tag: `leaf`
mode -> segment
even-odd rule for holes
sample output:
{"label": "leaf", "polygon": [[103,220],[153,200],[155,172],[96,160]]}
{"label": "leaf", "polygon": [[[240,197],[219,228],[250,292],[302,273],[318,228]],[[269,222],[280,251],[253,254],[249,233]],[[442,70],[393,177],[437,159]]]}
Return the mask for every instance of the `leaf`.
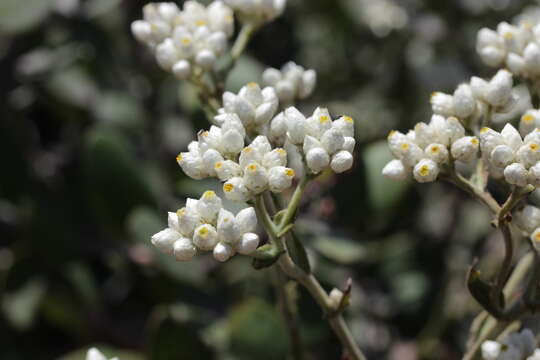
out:
{"label": "leaf", "polygon": [[42,299],[45,293],[45,284],[43,280],[38,278],[36,278],[26,283],[24,286],[16,291],[4,294],[2,301],[2,308],[4,315],[12,324],[16,328],[20,330],[28,329],[32,324]]}
{"label": "leaf", "polygon": [[493,316],[496,318],[500,317],[505,307],[505,302],[504,295],[502,291],[498,295],[499,302],[494,304],[491,295],[494,290],[494,283],[489,283],[481,279],[480,275],[482,274],[477,270],[473,263],[467,275],[467,286],[471,294],[480,305]]}
{"label": "leaf", "polygon": [[253,257],[252,266],[257,270],[263,269],[272,266],[279,258],[285,251],[284,250],[280,251],[274,246],[269,244],[267,244],[260,247],[253,253]]}
{"label": "leaf", "polygon": [[294,232],[290,232],[289,236],[286,237],[286,244],[288,251],[289,255],[295,264],[297,265],[308,274],[311,273],[311,269],[308,257],[305,248],[302,243]]}

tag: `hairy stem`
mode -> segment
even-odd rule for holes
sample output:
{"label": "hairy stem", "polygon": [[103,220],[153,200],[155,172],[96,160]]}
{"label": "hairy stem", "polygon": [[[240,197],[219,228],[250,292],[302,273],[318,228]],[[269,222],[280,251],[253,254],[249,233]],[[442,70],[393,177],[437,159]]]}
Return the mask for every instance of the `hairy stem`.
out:
{"label": "hairy stem", "polygon": [[255,23],[248,22],[243,25],[234,43],[230,53],[234,63],[244,51],[252,36],[256,29]]}

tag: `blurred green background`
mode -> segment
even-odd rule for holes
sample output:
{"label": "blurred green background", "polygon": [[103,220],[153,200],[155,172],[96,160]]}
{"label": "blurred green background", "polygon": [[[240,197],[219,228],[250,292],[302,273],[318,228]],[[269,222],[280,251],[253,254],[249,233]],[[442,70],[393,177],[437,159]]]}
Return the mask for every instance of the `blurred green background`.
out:
{"label": "blurred green background", "polygon": [[[290,347],[282,319],[277,309],[268,270],[254,271],[247,258],[237,256],[222,266],[206,255],[184,265],[158,253],[149,243],[150,236],[165,226],[167,210],[180,209],[186,197],[199,197],[202,191],[220,187],[216,181],[194,181],[183,175],[174,158],[195,136],[196,130],[209,126],[191,87],[159,69],[150,52],[131,38],[130,23],[141,16],[143,0],[0,0],[0,359],[81,359],[88,346],[96,345],[123,360],[148,359],[286,359]],[[318,105],[329,107],[333,115],[348,114],[356,118],[358,143],[354,170],[338,176],[323,176],[308,188],[298,225],[316,272],[328,290],[353,278],[353,302],[346,314],[354,334],[370,359],[459,359],[472,317],[479,309],[463,287],[465,272],[474,255],[493,254],[483,264],[498,261],[500,242],[492,239],[487,211],[447,184],[424,185],[388,182],[379,173],[390,157],[385,140],[389,129],[405,130],[430,116],[429,95],[433,90],[450,91],[472,75],[489,76],[493,71],[481,65],[474,49],[476,33],[481,26],[494,27],[499,21],[510,20],[532,1],[476,0],[449,1],[407,0],[290,0],[284,15],[258,32],[228,81],[228,89],[235,91],[248,81],[258,80],[265,66],[279,67],[290,59],[318,72],[318,84],[314,96],[298,106],[308,114]],[[289,290],[297,295],[302,337],[307,359],[340,359],[340,347],[313,300],[304,291],[291,285]]]}

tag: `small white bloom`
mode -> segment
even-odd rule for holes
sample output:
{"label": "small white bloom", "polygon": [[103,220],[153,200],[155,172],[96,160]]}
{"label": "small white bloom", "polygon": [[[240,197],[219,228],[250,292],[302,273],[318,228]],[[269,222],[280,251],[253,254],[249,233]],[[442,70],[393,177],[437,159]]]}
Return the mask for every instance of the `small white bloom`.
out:
{"label": "small white bloom", "polygon": [[505,167],[514,161],[514,153],[513,149],[506,145],[497,145],[493,150],[490,155],[490,160],[494,166],[501,168]]}
{"label": "small white bloom", "polygon": [[325,131],[320,140],[322,146],[329,154],[333,154],[342,149],[344,142],[344,136],[337,130],[332,128],[332,129]]}
{"label": "small white bloom", "polygon": [[214,169],[217,176],[221,181],[226,181],[234,177],[241,176],[242,172],[240,165],[235,162],[231,160],[226,160],[224,161],[216,162],[214,165]]}
{"label": "small white bloom", "polygon": [[498,71],[488,84],[485,95],[485,100],[489,103],[494,106],[502,106],[506,104],[509,100],[511,96],[512,88],[513,84],[512,75],[509,71],[503,69]]}
{"label": "small white bloom", "polygon": [[213,222],[216,218],[219,212],[222,207],[222,202],[220,198],[216,195],[214,191],[206,191],[201,197],[197,203],[197,210],[203,220],[210,222]]}
{"label": "small white bloom", "polygon": [[333,309],[337,310],[342,301],[344,295],[342,291],[336,288],[333,288],[330,293],[329,296],[331,307]]}
{"label": "small white bloom", "polygon": [[306,159],[307,165],[314,173],[318,173],[324,169],[329,165],[330,161],[330,157],[328,153],[321,147],[316,147],[306,152]]}
{"label": "small white bloom", "polygon": [[424,151],[426,157],[434,161],[439,164],[441,164],[447,162],[449,157],[448,149],[444,145],[440,144],[429,144]]}
{"label": "small white bloom", "polygon": [[223,184],[223,190],[228,200],[239,202],[243,202],[247,201],[250,197],[250,193],[246,186],[245,186],[243,178],[239,177],[233,177]]}
{"label": "small white bloom", "polygon": [[515,218],[517,226],[523,230],[528,233],[532,233],[535,229],[540,227],[540,210],[537,206],[527,205],[522,209],[515,213]]}
{"label": "small white bloom", "polygon": [[285,166],[287,163],[287,153],[284,149],[280,148],[276,148],[271,151],[264,154],[262,161],[262,165],[266,168],[268,169],[277,166]]}
{"label": "small white bloom", "polygon": [[530,109],[520,117],[519,131],[522,136],[524,136],[528,134],[540,126],[540,111],[535,109]]}
{"label": "small white bloom", "polygon": [[191,75],[191,67],[190,63],[186,60],[180,60],[173,65],[172,70],[174,74],[178,79],[183,80],[189,78]]}
{"label": "small white bloom", "polygon": [[453,99],[452,95],[447,94],[440,92],[434,92],[431,96],[430,100],[432,107],[433,113],[445,116],[450,116],[454,115]]}
{"label": "small white bloom", "polygon": [[244,168],[244,183],[247,188],[254,193],[257,194],[263,191],[267,188],[268,184],[268,175],[266,169],[262,166],[256,162],[252,162]]}
{"label": "small white bloom", "polygon": [[439,166],[433,160],[427,159],[421,159],[416,165],[413,170],[413,174],[415,179],[420,183],[431,182],[435,181],[439,173]]}
{"label": "small white bloom", "polygon": [[199,249],[207,251],[211,250],[215,247],[218,242],[218,235],[216,230],[213,225],[207,224],[203,224],[195,229],[193,237],[193,244]]}
{"label": "small white bloom", "polygon": [[248,255],[252,253],[256,250],[259,245],[259,237],[257,234],[253,233],[245,233],[240,240],[236,247],[237,251],[241,254],[246,255]]}
{"label": "small white bloom", "polygon": [[254,232],[257,226],[257,218],[255,210],[253,207],[249,207],[242,210],[237,213],[236,217],[236,221],[238,225],[241,232],[243,233]]}
{"label": "small white bloom", "polygon": [[460,84],[454,92],[453,97],[453,108],[455,115],[462,118],[466,118],[474,113],[476,109],[476,100],[469,84]]}
{"label": "small white bloom", "polygon": [[528,167],[532,166],[537,163],[540,159],[540,143],[533,141],[529,141],[518,149],[517,153],[517,157],[518,161]]}
{"label": "small white bloom", "polygon": [[382,175],[392,180],[399,181],[404,180],[407,176],[407,172],[403,164],[400,160],[396,159],[392,160],[386,164],[382,171]]}
{"label": "small white bloom", "polygon": [[306,119],[295,107],[290,107],[285,110],[284,114],[287,128],[287,133],[289,141],[294,144],[302,144],[304,140],[306,133]]}
{"label": "small white bloom", "polygon": [[504,176],[506,181],[510,184],[522,187],[527,185],[528,177],[528,172],[526,168],[520,163],[514,163],[507,166],[504,170]]}
{"label": "small white bloom", "polygon": [[489,340],[483,342],[481,348],[483,360],[497,360],[501,352],[502,346],[501,344],[495,341],[491,341]]}
{"label": "small white bloom", "polygon": [[269,169],[268,174],[268,183],[269,189],[273,192],[277,193],[281,192],[290,187],[291,187],[295,174],[294,170],[283,166],[276,166]]}
{"label": "small white bloom", "polygon": [[469,162],[476,158],[479,146],[479,142],[478,138],[471,136],[467,136],[461,138],[457,140],[452,144],[451,151],[452,157],[457,160],[464,162]]}
{"label": "small white bloom", "polygon": [[96,348],[92,348],[88,350],[86,356],[86,360],[107,360],[107,357]]}
{"label": "small white bloom", "polygon": [[176,241],[173,246],[173,253],[177,261],[188,261],[192,259],[196,255],[197,251],[190,239],[182,237]]}
{"label": "small white bloom", "polygon": [[218,216],[217,225],[217,229],[219,241],[229,244],[234,244],[239,240],[241,232],[236,220],[235,216],[230,212],[224,209],[221,209]]}
{"label": "small white bloom", "polygon": [[162,252],[166,254],[171,254],[173,251],[174,244],[177,240],[181,238],[181,234],[175,230],[170,228],[166,228],[152,236],[151,240],[152,244]]}
{"label": "small white bloom", "polygon": [[347,151],[343,150],[342,150],[333,155],[330,165],[332,169],[335,173],[341,173],[348,170],[352,167],[353,163],[353,157],[351,153]]}
{"label": "small white bloom", "polygon": [[224,262],[228,260],[233,256],[234,256],[235,252],[234,248],[228,244],[220,242],[213,248],[213,255],[216,260],[222,262]]}

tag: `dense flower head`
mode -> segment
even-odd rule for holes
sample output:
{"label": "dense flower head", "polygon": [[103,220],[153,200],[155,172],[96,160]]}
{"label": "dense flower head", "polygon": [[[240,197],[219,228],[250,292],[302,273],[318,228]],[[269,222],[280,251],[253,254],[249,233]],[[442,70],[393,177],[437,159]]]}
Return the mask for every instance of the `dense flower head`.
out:
{"label": "dense flower head", "polygon": [[224,0],[225,3],[240,14],[242,21],[247,22],[262,23],[271,21],[282,14],[286,5],[287,0]]}
{"label": "dense flower head", "polygon": [[536,340],[530,329],[524,329],[520,332],[515,332],[508,335],[501,341],[496,341],[490,340],[483,342],[481,348],[482,356],[484,360],[540,360],[540,349],[536,349]]}
{"label": "dense flower head", "polygon": [[414,129],[405,134],[398,131],[391,131],[388,137],[389,148],[395,159],[389,162],[382,171],[384,176],[396,180],[402,180],[412,173],[417,182],[431,182],[436,180],[443,166],[448,163],[451,159],[463,162],[469,162],[476,158],[480,142],[476,136],[465,136],[465,130],[457,118],[434,114],[428,124],[419,122]]}
{"label": "dense flower head", "polygon": [[274,88],[277,95],[282,103],[291,103],[296,99],[303,99],[311,95],[316,85],[316,72],[311,69],[307,70],[291,61],[285,64],[280,70],[273,68],[269,68],[264,71],[262,75],[263,84]]}
{"label": "dense flower head", "polygon": [[273,119],[270,127],[269,136],[272,141],[280,144],[289,143],[300,147],[305,159],[307,166],[311,172],[316,174],[328,168],[337,173],[343,172],[351,168],[353,164],[353,151],[355,146],[354,131],[354,120],[348,116],[343,116],[333,121],[327,109],[318,107],[311,116],[306,117],[294,107],[289,107]]}
{"label": "dense flower head", "polygon": [[152,236],[152,244],[165,254],[173,255],[179,261],[189,261],[200,251],[213,251],[213,255],[216,260],[224,262],[237,253],[248,255],[255,251],[259,244],[259,237],[255,232],[257,224],[257,218],[254,209],[250,207],[242,210],[235,215],[222,207],[222,199],[212,191],[206,191],[199,200],[193,199],[187,199],[186,206],[174,212],[168,212],[168,227]]}
{"label": "dense flower head", "polygon": [[204,70],[212,69],[218,57],[224,54],[227,48],[227,41],[234,31],[234,20],[232,10],[221,1],[214,1],[207,7],[195,1],[186,1],[181,11],[174,2],[149,3],[143,9],[143,20],[138,20],[132,23],[131,28],[136,39],[150,47],[154,52],[157,61],[162,68],[173,73],[179,78],[184,79],[190,77],[195,66],[199,67]]}
{"label": "dense flower head", "polygon": [[219,110],[220,115],[215,119],[220,123],[227,117],[223,114],[235,114],[241,121],[243,125],[248,131],[257,128],[261,128],[269,122],[275,114],[279,105],[279,100],[273,87],[268,87],[261,89],[258,83],[250,82],[241,88],[237,95],[228,91],[223,94],[223,108]]}
{"label": "dense flower head", "polygon": [[505,67],[514,74],[529,78],[534,78],[540,75],[540,44],[539,40],[540,30],[540,24],[537,22],[531,22],[531,19],[521,19],[518,24],[514,25],[504,22],[499,23],[496,29],[482,28],[478,33],[476,47],[478,53],[483,61],[488,65],[494,67]]}

